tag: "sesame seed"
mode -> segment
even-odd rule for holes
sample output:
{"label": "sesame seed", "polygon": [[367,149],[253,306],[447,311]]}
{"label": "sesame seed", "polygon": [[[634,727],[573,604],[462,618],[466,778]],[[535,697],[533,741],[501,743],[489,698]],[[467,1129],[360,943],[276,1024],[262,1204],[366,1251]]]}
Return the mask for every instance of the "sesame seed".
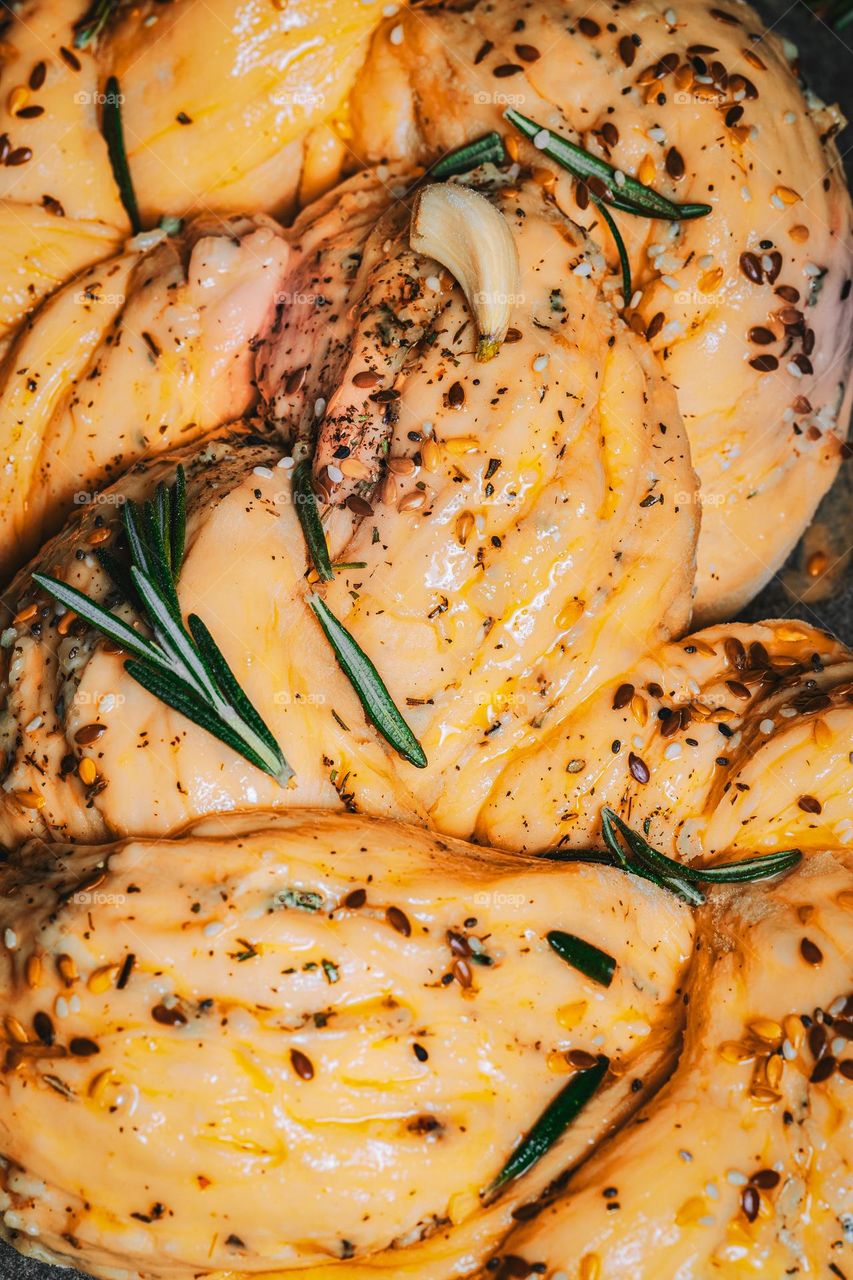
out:
{"label": "sesame seed", "polygon": [[12,950],[16,949],[18,942],[17,935],[14,930],[10,928],[6,928],[4,935],[4,944],[8,950]]}
{"label": "sesame seed", "polygon": [[533,370],[537,372],[543,371],[549,365],[550,357],[546,354],[537,356],[533,363]]}
{"label": "sesame seed", "polygon": [[683,749],[680,743],[675,742],[668,745],[664,752],[665,759],[674,760],[679,758],[682,754]]}
{"label": "sesame seed", "polygon": [[273,474],[272,470],[265,466],[256,466],[253,470],[253,474],[262,478],[272,478]]}
{"label": "sesame seed", "polygon": [[760,731],[765,735],[769,735],[773,733],[775,728],[775,723],[771,718],[766,718],[761,720],[759,727]]}
{"label": "sesame seed", "polygon": [[315,400],[314,407],[314,413],[315,417],[321,417],[325,411],[327,402],[324,397],[319,397]]}
{"label": "sesame seed", "polygon": [[294,460],[292,456],[287,456],[281,458],[276,465],[279,468],[286,470],[292,469],[294,465]]}
{"label": "sesame seed", "polygon": [[548,146],[550,138],[549,130],[541,129],[533,136],[533,144],[538,149],[543,150]]}
{"label": "sesame seed", "polygon": [[427,277],[425,282],[427,287],[432,291],[436,292],[440,291],[441,285],[439,277],[435,275],[431,275]]}
{"label": "sesame seed", "polygon": [[343,480],[344,474],[340,468],[333,464],[329,464],[326,468],[326,472],[330,480],[334,483],[338,483]]}
{"label": "sesame seed", "polygon": [[403,25],[397,24],[392,29],[389,35],[389,40],[392,45],[398,46],[402,44],[404,39]]}
{"label": "sesame seed", "polygon": [[25,725],[24,730],[27,734],[33,732],[43,724],[43,717],[40,715],[36,715]]}

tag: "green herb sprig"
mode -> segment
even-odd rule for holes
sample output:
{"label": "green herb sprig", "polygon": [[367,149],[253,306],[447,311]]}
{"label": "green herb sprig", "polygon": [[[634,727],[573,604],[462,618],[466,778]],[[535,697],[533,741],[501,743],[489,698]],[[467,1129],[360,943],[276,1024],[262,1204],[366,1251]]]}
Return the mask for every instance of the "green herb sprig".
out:
{"label": "green herb sprig", "polygon": [[624,306],[629,307],[633,295],[633,289],[630,262],[625,244],[617,224],[604,203],[594,196],[592,201],[597,207],[610,231],[617,248],[622,276],[622,289]]}
{"label": "green herb sprig", "polygon": [[517,1179],[539,1161],[558,1140],[598,1089],[609,1067],[607,1056],[599,1055],[595,1065],[585,1070],[578,1071],[548,1105],[525,1137],[513,1152],[501,1171],[482,1194],[486,1197],[491,1196],[508,1182]]}
{"label": "green herb sprig", "polygon": [[562,960],[600,985],[606,987],[611,985],[616,967],[616,960],[610,955],[578,936],[559,930],[552,930],[545,936],[552,949]]}
{"label": "green herb sprig", "polygon": [[312,465],[310,459],[305,458],[294,468],[291,484],[292,497],[310,556],[319,579],[324,582],[333,581],[335,574],[330,559],[326,540],[311,480]]}
{"label": "green herb sprig", "polygon": [[418,768],[425,768],[428,762],[425,753],[391,697],[374,664],[355,639],[318,595],[313,594],[308,596],[308,601],[341,667],[357,695],[368,718],[379,732],[401,757]]}
{"label": "green herb sprig", "polygon": [[754,882],[781,874],[791,869],[802,860],[802,852],[796,848],[715,866],[702,866],[683,864],[665,855],[651,845],[644,836],[631,828],[609,807],[603,805],[601,813],[604,850],[549,850],[540,856],[555,861],[590,863],[615,867],[648,880],[694,906],[702,905],[706,898],[697,885],[703,883],[712,884]]}
{"label": "green herb sprig", "polygon": [[184,626],[177,594],[177,580],[184,557],[186,529],[186,487],[183,467],[178,467],[174,487],[159,484],[153,500],[142,505],[129,501],[123,505],[122,516],[129,552],[129,565],[110,553],[101,552],[97,558],[123,594],[148,623],[154,638],[150,639],[80,591],[49,575],[34,572],[32,579],[52,597],[73,611],[131,656],[124,666],[130,676],[154,696],[211,734],[284,786],[294,774],[271,732],[245,694],[200,616],[190,614]]}
{"label": "green herb sprig", "polygon": [[102,118],[102,130],[107,146],[111,167],[119,192],[121,200],[130,221],[132,232],[136,236],[142,229],[142,224],[126,152],[121,106],[121,94],[119,81],[116,76],[111,76],[106,80]]}
{"label": "green herb sprig", "polygon": [[493,131],[451,151],[432,165],[424,176],[432,180],[443,181],[452,176],[469,172],[483,164],[490,163],[499,166],[506,163],[507,155],[503,140],[499,132]]}
{"label": "green herb sprig", "polygon": [[510,108],[504,112],[504,118],[530,140],[538,139],[545,143],[539,149],[572,175],[582,180],[597,179],[603,184],[604,190],[600,198],[619,210],[637,216],[670,221],[693,220],[712,213],[712,206],[698,203],[677,204],[631,176],[622,174],[619,180],[614,166]]}

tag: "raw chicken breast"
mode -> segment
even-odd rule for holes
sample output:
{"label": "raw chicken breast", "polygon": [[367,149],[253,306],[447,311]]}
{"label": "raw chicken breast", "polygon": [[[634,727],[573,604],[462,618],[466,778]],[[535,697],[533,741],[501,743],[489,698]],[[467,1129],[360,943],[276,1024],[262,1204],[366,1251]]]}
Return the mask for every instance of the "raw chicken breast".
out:
{"label": "raw chicken breast", "polygon": [[[30,847],[0,873],[0,1011],[9,1041],[0,1086],[1,1196],[18,1247],[108,1277],[178,1280],[226,1271],[232,1275],[373,1259],[427,1258],[449,1250],[482,1259],[509,1229],[518,1201],[584,1155],[651,1092],[670,1058],[683,1016],[679,994],[692,944],[692,912],[668,893],[607,868],[562,866],[490,853],[413,828],[326,813],[211,819],[176,841],[133,841],[95,849]],[[517,1139],[578,1070],[602,1053],[612,1066],[580,1120],[522,1183],[508,1188],[495,1209],[478,1216],[484,1189],[500,1173]],[[575,931],[618,959],[607,989],[564,962],[546,941],[553,928]]]}
{"label": "raw chicken breast", "polygon": [[[297,317],[284,309],[268,350],[259,351],[265,391],[274,366],[278,422],[306,446],[299,413],[319,417],[318,481],[330,495],[330,553],[341,568],[321,593],[376,666],[428,757],[425,770],[401,760],[371,726],[310,609],[307,554],[282,449],[240,435],[180,455],[189,472],[189,545],[179,585],[182,608],[204,618],[297,775],[285,790],[222,744],[143,691],[93,632],[47,606],[24,571],[8,595],[6,699],[0,729],[6,753],[0,831],[10,845],[29,834],[76,839],[167,832],[209,811],[251,806],[344,805],[379,814],[429,821],[439,830],[467,837],[499,774],[517,754],[546,739],[563,712],[687,623],[697,504],[688,501],[694,481],[674,400],[649,356],[600,297],[587,243],[532,187],[517,190],[507,211],[522,261],[521,294],[511,316],[517,336],[486,364],[475,361],[473,323],[463,297],[428,259],[414,259],[400,232],[386,242],[387,269],[362,303],[344,264],[360,245],[342,234],[294,240],[294,269],[281,286]],[[45,550],[37,566],[102,599],[110,588],[92,552],[115,543],[123,499],[151,494],[158,480],[173,477],[176,456],[126,476]],[[387,343],[371,317],[394,318],[400,271],[414,300],[435,293],[434,313],[415,345]],[[363,442],[362,475],[378,467],[379,493],[343,470]],[[371,357],[387,379],[377,401],[357,376]],[[326,340],[306,371],[301,354],[316,324]],[[94,724],[107,726],[90,752],[82,752],[76,734]],[[76,770],[83,753],[96,762],[98,780],[84,786]],[[355,412],[330,412],[347,402]]]}
{"label": "raw chicken breast", "polygon": [[[143,225],[151,226],[162,216],[201,212],[288,211],[297,199],[308,200],[337,181],[347,152],[346,99],[365,54],[368,37],[381,16],[381,0],[295,0],[287,5],[253,0],[176,0],[167,7],[152,0],[120,8],[98,37],[79,47],[80,21],[92,6],[75,0],[24,0],[17,16],[6,22],[4,64],[0,85],[0,127],[13,151],[24,147],[32,154],[13,168],[0,168],[0,197],[38,204],[45,192],[61,203],[70,217],[95,218],[124,229],[128,228],[99,127],[108,76],[119,77],[126,148]],[[33,106],[44,108],[36,118],[28,114]]]}
{"label": "raw chicken breast", "polygon": [[[796,620],[753,625],[723,624],[662,647],[578,706],[539,749],[513,762],[495,787],[478,823],[477,837],[496,845],[533,851],[554,846],[583,847],[596,837],[599,806],[612,806],[638,831],[649,823],[649,838],[683,859],[734,851],[840,847],[853,842],[849,799],[853,782],[853,654],[830,636]],[[537,803],[527,808],[520,824],[518,796],[536,795]]]}
{"label": "raw chicken breast", "polygon": [[[719,7],[711,0],[688,0],[672,9],[665,0],[615,10],[604,0],[537,0],[536,5],[499,1],[458,6],[420,6],[388,20],[378,33],[352,99],[356,146],[368,160],[428,159],[491,129],[500,129],[544,183],[553,185],[552,164],[502,119],[508,105],[678,201],[708,202],[711,216],[677,224],[614,214],[628,247],[638,301],[628,314],[632,325],[647,336],[678,393],[700,479],[703,521],[698,554],[697,616],[702,622],[733,615],[767,580],[791,550],[837,471],[851,400],[845,396],[853,334],[851,205],[833,138],[842,117],[803,89],[780,44],[742,0]],[[616,262],[613,242],[593,203],[579,209],[572,179],[561,170],[553,194]]]}
{"label": "raw chicken breast", "polygon": [[130,240],[119,255],[88,269],[51,296],[30,318],[13,343],[0,370],[0,506],[5,520],[0,567],[7,574],[59,526],[73,505],[96,501],[95,491],[137,460],[199,435],[250,410],[255,400],[253,344],[272,322],[289,251],[277,225],[262,215],[256,218],[196,219],[176,238],[158,230]]}
{"label": "raw chicken breast", "polygon": [[569,1180],[568,1191],[510,1236],[498,1266],[494,1259],[482,1277],[527,1276],[538,1263],[551,1280],[661,1280],[662,1276],[690,1280],[849,1274],[853,1259],[849,1220],[853,1149],[850,1109],[853,1086],[853,1001],[850,962],[853,879],[849,855],[821,853],[780,882],[719,894],[700,915],[684,1049],[673,1078],[633,1122]]}

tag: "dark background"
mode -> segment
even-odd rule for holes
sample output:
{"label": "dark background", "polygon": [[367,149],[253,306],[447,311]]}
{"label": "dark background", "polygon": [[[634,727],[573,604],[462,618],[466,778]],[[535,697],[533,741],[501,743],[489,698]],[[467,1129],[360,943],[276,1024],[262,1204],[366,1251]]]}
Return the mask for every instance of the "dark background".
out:
{"label": "dark background", "polygon": [[[831,630],[853,645],[853,459],[844,463],[833,490],[823,502],[814,523],[786,565],[742,615],[750,621],[783,616],[796,617]],[[853,120],[853,25],[838,34],[808,13],[799,0],[765,0],[757,5],[770,26],[779,34],[788,37],[798,45],[803,73],[816,92],[827,101],[838,101],[847,115]],[[72,1280],[73,1273],[44,1266],[18,1256],[9,1247],[0,1243],[0,1280]],[[837,141],[847,164],[848,179],[853,186],[853,128],[847,128]],[[97,1153],[80,1152],[78,1159],[97,1159]],[[820,563],[821,573],[809,573],[808,565],[814,570]]]}

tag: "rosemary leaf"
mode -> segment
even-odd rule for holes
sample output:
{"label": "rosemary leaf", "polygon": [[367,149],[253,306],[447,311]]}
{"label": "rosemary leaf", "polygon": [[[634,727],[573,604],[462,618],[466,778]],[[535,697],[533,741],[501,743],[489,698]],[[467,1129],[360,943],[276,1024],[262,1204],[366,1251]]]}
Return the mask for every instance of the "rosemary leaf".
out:
{"label": "rosemary leaf", "polygon": [[504,112],[504,118],[530,140],[547,138],[544,146],[538,147],[564,169],[581,179],[597,178],[605,185],[606,193],[604,199],[615,208],[638,216],[671,221],[692,220],[712,213],[712,206],[704,204],[677,204],[629,175],[623,175],[625,182],[616,182],[616,168],[511,108]]}
{"label": "rosemary leaf", "polygon": [[559,930],[552,930],[546,935],[549,945],[562,960],[600,985],[606,987],[611,985],[616,967],[615,959],[594,945],[575,935]]}
{"label": "rosemary leaf", "polygon": [[311,460],[305,459],[294,468],[291,485],[292,497],[307,546],[312,563],[321,581],[326,582],[333,580],[334,574],[311,480]]}
{"label": "rosemary leaf", "polygon": [[[224,697],[247,727],[259,740],[271,758],[277,761],[277,771],[274,775],[284,785],[293,775],[293,771],[284,759],[273,735],[244,692],[204,623],[197,615],[191,614],[188,618],[188,626],[202,659],[207,665]],[[257,754],[263,754],[258,746]]]}
{"label": "rosemary leaf", "polygon": [[335,616],[322,599],[312,593],[308,600],[334,652],[338,662],[354,689],[368,717],[388,743],[406,760],[418,768],[426,767],[427,759],[419,743],[393,701],[374,664],[349,632]]}
{"label": "rosemary leaf", "polygon": [[130,221],[132,232],[135,236],[141,231],[142,225],[126,152],[121,111],[121,95],[119,82],[116,76],[109,76],[105,86],[102,119],[102,130],[107,146],[111,166],[123,205]]}
{"label": "rosemary leaf", "polygon": [[124,650],[163,668],[167,666],[166,657],[158,648],[126,623],[78,590],[51,576],[33,572],[32,579],[52,597],[69,608]]}
{"label": "rosemary leaf", "polygon": [[185,551],[186,531],[186,479],[184,467],[179,464],[176,469],[176,477],[172,492],[170,540],[171,548],[171,560],[173,576],[177,580],[183,561]]}
{"label": "rosemary leaf", "polygon": [[633,294],[633,290],[630,263],[624,241],[617,225],[609,211],[601,200],[593,198],[595,205],[599,210],[608,227],[615,242],[619,257],[622,275],[623,306],[627,308],[630,304]]}
{"label": "rosemary leaf", "polygon": [[489,1186],[484,1194],[489,1195],[510,1181],[520,1177],[542,1158],[560,1138],[598,1089],[609,1067],[609,1059],[599,1054],[597,1064],[587,1070],[577,1072],[551,1102],[512,1154],[502,1170]]}
{"label": "rosemary leaf", "polygon": [[442,181],[452,176],[467,173],[485,163],[491,163],[498,166],[504,164],[507,158],[505,147],[500,134],[495,130],[483,136],[463,145],[446,154],[431,167],[425,176],[435,180]]}
{"label": "rosemary leaf", "polygon": [[[702,905],[705,896],[683,876],[683,868],[680,864],[657,853],[644,838],[630,828],[610,808],[603,806],[602,811],[602,833],[608,848],[615,853],[619,853],[627,863],[627,869],[676,895],[691,905]],[[624,838],[632,856],[626,859],[616,834],[617,830]]]}

